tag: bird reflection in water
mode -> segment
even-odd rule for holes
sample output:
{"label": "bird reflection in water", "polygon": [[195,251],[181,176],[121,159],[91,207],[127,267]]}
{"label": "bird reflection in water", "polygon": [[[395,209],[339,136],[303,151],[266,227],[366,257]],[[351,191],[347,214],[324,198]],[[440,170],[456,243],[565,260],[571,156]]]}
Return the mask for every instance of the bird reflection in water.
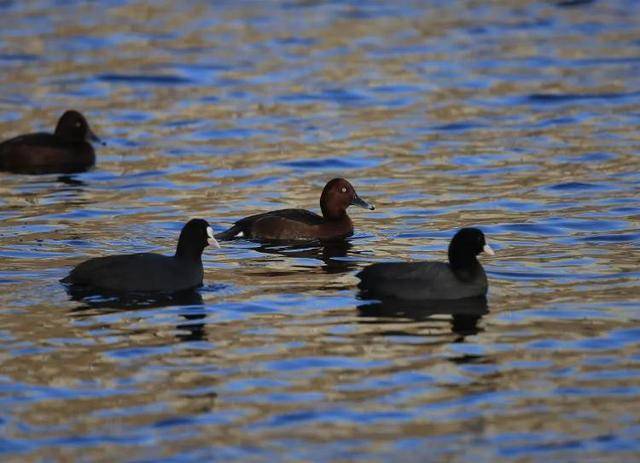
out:
{"label": "bird reflection in water", "polygon": [[[463,342],[466,336],[475,335],[483,330],[477,326],[479,321],[489,311],[487,301],[485,296],[453,300],[407,301],[395,299],[382,300],[378,299],[365,299],[363,295],[359,295],[363,303],[358,308],[359,315],[368,319],[365,323],[380,324],[388,323],[391,319],[395,322],[399,320],[404,320],[408,322],[436,321],[436,317],[440,315],[450,315],[451,332],[457,335],[455,342]],[[395,331],[389,334],[397,335],[401,334],[414,335],[414,333],[399,333]]]}
{"label": "bird reflection in water", "polygon": [[83,181],[78,179],[73,175],[60,175],[62,176],[58,176],[57,181],[63,184],[67,185],[71,187],[85,187],[86,185],[87,184]]}
{"label": "bird reflection in water", "polygon": [[207,340],[205,319],[206,315],[202,296],[197,290],[189,290],[172,293],[146,294],[128,294],[100,293],[84,288],[77,288],[69,285],[66,289],[72,300],[77,301],[84,304],[71,310],[70,314],[74,317],[81,318],[120,312],[169,307],[184,306],[184,311],[179,315],[187,321],[176,326],[176,338],[183,342],[201,341]]}
{"label": "bird reflection in water", "polygon": [[282,242],[263,242],[254,250],[261,253],[284,256],[290,258],[310,259],[323,262],[322,270],[329,274],[336,274],[347,273],[353,270],[358,266],[355,260],[344,259],[347,255],[353,246],[349,241],[342,240],[324,242],[316,241],[310,241],[302,243],[286,244]]}

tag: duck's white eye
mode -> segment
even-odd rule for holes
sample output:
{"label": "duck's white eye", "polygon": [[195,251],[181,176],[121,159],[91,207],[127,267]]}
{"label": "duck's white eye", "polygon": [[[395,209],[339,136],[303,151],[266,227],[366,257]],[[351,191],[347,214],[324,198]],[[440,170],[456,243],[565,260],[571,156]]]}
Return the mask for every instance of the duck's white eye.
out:
{"label": "duck's white eye", "polygon": [[75,127],[79,128],[80,126],[81,128],[81,124],[80,122],[76,122],[75,125]]}
{"label": "duck's white eye", "polygon": [[346,193],[347,192],[347,188],[346,187],[342,187],[341,190],[342,193]]}

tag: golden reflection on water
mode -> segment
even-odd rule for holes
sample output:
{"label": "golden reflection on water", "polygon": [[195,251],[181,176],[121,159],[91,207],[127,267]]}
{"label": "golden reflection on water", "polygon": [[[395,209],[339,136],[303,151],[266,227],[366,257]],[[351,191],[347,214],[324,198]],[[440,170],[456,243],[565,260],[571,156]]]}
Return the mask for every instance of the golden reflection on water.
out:
{"label": "golden reflection on water", "polygon": [[[36,130],[52,130],[61,111],[71,106],[85,112],[92,127],[109,145],[98,149],[98,166],[89,173],[66,178],[0,175],[0,393],[4,438],[23,449],[7,451],[10,458],[110,459],[221,454],[226,459],[272,459],[286,450],[292,460],[340,458],[341,452],[366,460],[423,455],[460,461],[468,454],[507,460],[626,458],[622,445],[637,450],[638,342],[634,338],[638,299],[638,127],[637,18],[623,11],[631,2],[596,2],[584,8],[561,9],[548,2],[502,2],[441,5],[406,2],[400,5],[274,4],[127,2],[110,7],[73,3],[53,9],[44,3],[5,6],[6,25],[0,41],[3,64],[0,129],[3,138]],[[190,217],[206,217],[219,230],[249,213],[281,207],[317,208],[323,183],[337,175],[346,176],[377,211],[351,211],[356,237],[343,250],[262,248],[244,241],[205,251],[205,289],[189,304],[117,310],[107,302],[72,302],[58,281],[79,260],[109,253],[154,250],[173,252],[180,225]],[[454,229],[473,224],[483,227],[499,255],[483,262],[490,276],[489,313],[476,320],[442,313],[428,317],[366,312],[355,295],[356,269],[376,260],[442,258]],[[618,439],[619,448],[607,448],[607,438]],[[416,438],[416,449],[400,443]]]}

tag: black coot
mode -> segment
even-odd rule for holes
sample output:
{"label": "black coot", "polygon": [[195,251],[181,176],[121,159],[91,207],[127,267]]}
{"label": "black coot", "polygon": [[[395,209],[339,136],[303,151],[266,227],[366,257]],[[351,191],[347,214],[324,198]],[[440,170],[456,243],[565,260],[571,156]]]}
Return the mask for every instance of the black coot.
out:
{"label": "black coot", "polygon": [[200,286],[203,279],[202,252],[207,245],[219,246],[208,223],[202,219],[191,219],[182,229],[174,257],[151,253],[144,253],[109,256],[90,259],[77,265],[61,282],[77,286],[88,287],[109,292],[124,293],[176,292]]}
{"label": "black coot", "polygon": [[486,295],[488,287],[487,277],[476,256],[482,252],[494,255],[493,249],[486,243],[483,232],[476,228],[463,228],[457,232],[451,241],[448,251],[449,263],[434,262],[379,263],[370,265],[356,275],[361,281],[358,286],[366,296],[407,300],[444,300],[459,299]]}

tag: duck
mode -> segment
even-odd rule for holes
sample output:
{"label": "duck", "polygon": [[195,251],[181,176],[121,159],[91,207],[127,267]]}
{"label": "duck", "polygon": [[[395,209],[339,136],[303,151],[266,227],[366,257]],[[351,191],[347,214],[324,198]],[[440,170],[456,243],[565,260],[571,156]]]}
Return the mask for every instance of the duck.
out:
{"label": "duck", "polygon": [[53,173],[68,174],[86,171],[95,165],[95,151],[90,142],[104,143],[94,134],[84,116],[76,110],[67,110],[62,114],[57,123],[54,133],[32,133],[17,136],[0,143],[0,170],[20,174],[46,174]]}
{"label": "duck", "polygon": [[210,245],[220,248],[214,237],[212,229],[206,220],[197,218],[188,221],[181,230],[175,254],[170,256],[153,253],[140,253],[115,255],[93,258],[78,264],[61,282],[69,286],[91,288],[99,292],[116,293],[171,293],[192,289],[202,285],[204,271],[201,258],[204,248]]}
{"label": "duck", "polygon": [[325,185],[320,198],[320,207],[322,215],[303,209],[283,209],[258,214],[243,218],[234,223],[232,227],[214,236],[220,240],[228,240],[236,238],[243,238],[270,241],[307,241],[311,240],[330,241],[343,239],[352,235],[354,230],[352,221],[347,213],[347,208],[352,205],[371,210],[376,208],[359,197],[351,183],[343,178],[334,178]]}
{"label": "duck", "polygon": [[448,262],[391,262],[370,264],[355,276],[360,279],[358,286],[364,298],[394,299],[407,301],[428,300],[450,300],[486,296],[488,289],[488,282],[486,274],[477,257],[481,252],[493,256],[494,252],[487,242],[482,231],[477,228],[461,228],[451,239],[448,249]]}

